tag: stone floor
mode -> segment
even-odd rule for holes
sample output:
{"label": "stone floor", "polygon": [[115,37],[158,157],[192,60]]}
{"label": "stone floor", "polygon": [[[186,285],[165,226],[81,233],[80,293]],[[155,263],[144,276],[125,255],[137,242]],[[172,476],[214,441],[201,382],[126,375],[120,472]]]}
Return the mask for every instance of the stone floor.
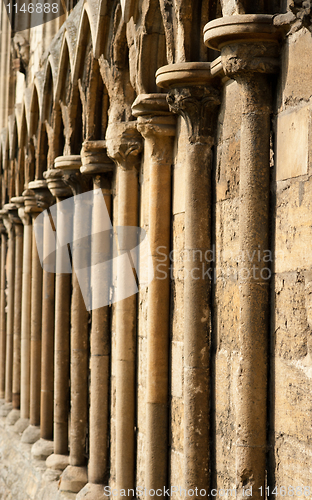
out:
{"label": "stone floor", "polygon": [[58,484],[60,472],[47,469],[44,461],[36,460],[31,457],[31,449],[32,445],[21,442],[20,436],[13,431],[13,427],[6,424],[5,418],[0,417],[0,500],[74,500],[77,495],[63,492],[61,494],[58,489]]}

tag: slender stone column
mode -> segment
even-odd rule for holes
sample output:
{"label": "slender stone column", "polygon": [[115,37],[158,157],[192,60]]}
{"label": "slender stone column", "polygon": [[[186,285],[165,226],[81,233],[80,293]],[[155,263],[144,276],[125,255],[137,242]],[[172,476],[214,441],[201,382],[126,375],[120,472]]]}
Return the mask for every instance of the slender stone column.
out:
{"label": "slender stone column", "polygon": [[[42,340],[41,363],[41,383],[40,406],[40,439],[33,446],[31,452],[33,457],[39,459],[43,460],[53,453],[54,448],[53,441],[53,416],[54,394],[54,335],[55,293],[55,234],[51,225],[51,219],[46,210],[43,215],[43,257],[44,261],[42,283]],[[49,205],[53,203],[54,197],[50,195]]]}
{"label": "slender stone column", "polygon": [[[92,175],[94,194],[93,200],[92,221],[91,289],[92,297],[92,318],[90,344],[90,368],[91,372],[90,391],[89,436],[90,442],[88,472],[88,483],[77,496],[77,500],[85,499],[94,500],[104,499],[104,486],[108,481],[109,452],[108,441],[109,417],[110,352],[111,347],[110,328],[109,298],[110,288],[110,269],[102,267],[104,262],[108,263],[111,259],[111,240],[110,235],[111,219],[111,173],[114,168],[113,162],[107,157],[105,141],[86,141],[83,145],[81,153],[82,161],[81,174]],[[105,214],[104,202],[107,210]]]}
{"label": "slender stone column", "polygon": [[240,254],[242,258],[239,271],[239,286],[240,306],[239,329],[240,361],[237,371],[235,408],[236,418],[236,490],[239,499],[244,497],[244,488],[253,488],[253,498],[261,498],[259,487],[264,488],[266,479],[267,423],[267,393],[269,314],[269,276],[267,266],[263,259],[265,252],[269,250],[269,204],[270,178],[270,120],[272,93],[269,75],[278,71],[279,34],[273,23],[273,16],[250,16],[246,15],[214,21],[205,26],[205,43],[212,47],[221,49],[222,62],[225,74],[237,80],[240,88],[242,108],[240,175],[240,207],[239,212]]}
{"label": "slender stone column", "polygon": [[[89,345],[89,315],[82,295],[81,286],[88,290],[87,277],[84,283],[78,281],[77,273],[75,271],[75,261],[79,269],[86,269],[86,277],[90,266],[89,257],[90,249],[88,239],[84,237],[87,232],[91,233],[91,205],[75,196],[72,255],[73,261],[71,317],[71,360],[70,369],[71,391],[71,420],[69,465],[64,471],[61,477],[60,490],[65,491],[78,492],[87,482],[86,455],[86,444],[88,401],[88,377]],[[63,169],[65,183],[70,186],[74,195],[81,194],[87,190],[87,186],[80,172],[81,160],[79,155],[69,157],[62,157],[58,163],[58,168]]]}
{"label": "slender stone column", "polygon": [[[62,470],[69,464],[68,447],[68,425],[69,403],[69,367],[70,311],[71,289],[71,266],[67,246],[63,247],[57,247],[56,254],[55,299],[55,328],[54,351],[54,436],[54,453],[47,460],[47,466],[58,470]],[[72,193],[69,187],[65,185],[63,178],[63,172],[57,168],[58,162],[62,157],[55,159],[55,169],[48,170],[44,175],[51,193],[56,199],[57,204],[56,211],[57,215],[56,219],[57,239],[62,240],[72,231],[72,216],[62,204],[62,201],[69,197]]]}
{"label": "slender stone column", "polygon": [[[8,215],[15,228],[15,264],[14,303],[14,315],[13,338],[13,368],[12,391],[12,402],[13,408],[5,421],[10,425],[14,425],[20,416],[20,382],[21,372],[20,368],[21,364],[21,315],[22,293],[22,280],[23,258],[23,224],[17,213],[12,212]],[[10,200],[18,208],[21,202],[23,203],[23,198],[17,197]]]}
{"label": "slender stone column", "polygon": [[9,215],[10,210],[16,210],[16,206],[13,204],[6,204],[1,212],[3,212],[3,219],[8,235],[8,249],[6,263],[7,289],[7,311],[6,334],[6,350],[5,373],[5,405],[1,406],[0,415],[3,416],[7,416],[13,408],[12,403],[12,392],[13,370],[13,342],[14,320],[14,290],[15,268],[15,230],[13,222],[10,220]]}
{"label": "slender stone column", "polygon": [[[176,117],[170,113],[165,94],[152,94],[150,95],[139,95],[132,107],[133,115],[138,117],[138,129],[144,138],[144,159],[149,165],[149,241],[153,260],[154,278],[148,288],[148,317],[147,350],[146,451],[146,478],[145,485],[148,491],[159,489],[163,491],[164,486],[168,484],[167,470],[168,444],[168,378],[169,328],[170,320],[169,316],[170,294],[170,263],[169,259],[170,245],[171,201],[171,169],[173,158],[173,143],[176,129],[175,125]],[[166,261],[159,267],[157,259],[159,246],[166,257]]]}
{"label": "slender stone column", "polygon": [[[5,290],[6,284],[6,267],[7,245],[7,235],[5,227],[2,223],[0,227],[1,233],[1,278],[0,301],[0,399],[3,404],[5,403],[4,396],[5,398],[5,371],[6,349],[6,310],[5,312],[6,302]],[[0,216],[2,220],[1,211]]]}
{"label": "slender stone column", "polygon": [[[42,336],[42,283],[43,273],[37,246],[39,243],[36,239],[34,230],[33,232],[32,247],[32,268],[31,291],[31,319],[30,360],[30,426],[23,432],[22,441],[32,444],[40,438],[40,413],[41,379],[41,358]],[[30,214],[34,223],[37,217],[48,205],[51,197],[47,187],[46,181],[40,180],[29,182],[28,191],[24,192],[25,206],[25,212]],[[42,227],[41,229],[41,239],[43,236]]]}
{"label": "slender stone column", "polygon": [[14,431],[20,434],[28,427],[29,423],[30,393],[30,318],[31,296],[31,276],[32,232],[31,216],[25,213],[24,201],[24,197],[19,197],[17,205],[18,207],[18,214],[24,226],[23,247],[23,261],[22,284],[22,296],[21,319],[21,364],[20,369],[21,373],[20,386],[20,419],[14,424]]}
{"label": "slender stone column", "polygon": [[212,247],[211,234],[211,188],[212,146],[214,142],[219,101],[219,93],[214,86],[214,80],[210,74],[210,63],[183,63],[160,68],[156,74],[158,86],[169,88],[168,99],[171,110],[183,116],[186,122],[189,138],[185,168],[185,251],[187,255],[185,263],[184,292],[184,474],[186,491],[193,490],[192,498],[200,497],[195,492],[195,488],[208,490],[210,485],[209,468],[209,426],[210,410],[209,406],[210,386],[209,374],[211,326],[211,281],[207,272],[209,265],[203,257]]}
{"label": "slender stone column", "polygon": [[[119,300],[123,293],[129,286],[127,275],[124,268],[122,259],[118,259],[117,271],[116,335],[116,471],[116,486],[118,490],[135,488],[135,409],[136,389],[135,385],[136,353],[136,325],[137,319],[136,306],[137,298],[134,289],[134,294],[127,298]],[[118,204],[116,222],[114,219],[114,226],[125,227],[138,226],[138,168],[140,159],[139,154],[141,150],[141,139],[134,122],[110,124],[107,131],[107,147],[108,155],[115,161],[118,168],[117,177],[117,190]],[[133,236],[119,238],[119,250],[121,254],[129,253],[137,244],[137,238]]]}
{"label": "slender stone column", "polygon": [[14,424],[14,429],[17,433],[21,433],[28,427],[29,423],[30,397],[30,330],[31,308],[31,271],[32,249],[32,229],[31,216],[25,213],[24,200],[22,196],[23,202],[19,197],[18,210],[18,214],[24,226],[23,249],[22,291],[21,324],[21,364],[20,368],[21,372],[20,389],[20,419]]}

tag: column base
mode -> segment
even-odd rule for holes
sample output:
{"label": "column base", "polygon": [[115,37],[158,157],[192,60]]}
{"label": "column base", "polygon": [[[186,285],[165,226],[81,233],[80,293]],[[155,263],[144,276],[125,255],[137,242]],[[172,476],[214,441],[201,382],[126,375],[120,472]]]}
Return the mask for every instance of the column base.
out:
{"label": "column base", "polygon": [[7,417],[7,415],[11,412],[13,408],[12,403],[4,403],[0,408],[0,417]]}
{"label": "column base", "polygon": [[87,467],[81,467],[73,466],[69,465],[64,471],[61,477],[60,481],[60,485],[59,487],[60,491],[66,491],[70,492],[77,493],[87,484]]}
{"label": "column base", "polygon": [[79,492],[77,496],[76,495],[76,500],[104,500],[108,498],[104,494],[104,484],[99,484],[87,483]]}
{"label": "column base", "polygon": [[33,444],[40,439],[40,427],[38,426],[29,425],[25,430],[22,435],[21,440],[21,442],[31,444]]}
{"label": "column base", "polygon": [[15,425],[15,424],[20,418],[20,410],[16,409],[12,409],[10,413],[7,415],[6,420],[6,424],[11,426]]}
{"label": "column base", "polygon": [[104,485],[100,484],[87,483],[83,488],[78,494],[76,497],[76,500],[103,500],[108,498],[104,494]]}
{"label": "column base", "polygon": [[19,418],[13,427],[13,431],[19,434],[22,434],[29,425],[29,419],[23,418]]}
{"label": "column base", "polygon": [[52,453],[46,460],[46,466],[50,469],[58,471],[63,471],[69,464],[69,457],[68,455],[64,455],[56,454]]}
{"label": "column base", "polygon": [[53,441],[47,440],[40,438],[39,440],[34,443],[31,450],[31,454],[34,459],[40,460],[44,460],[44,461],[53,453],[54,449],[54,445]]}
{"label": "column base", "polygon": [[5,399],[1,398],[0,401],[0,406],[4,405],[5,403]]}

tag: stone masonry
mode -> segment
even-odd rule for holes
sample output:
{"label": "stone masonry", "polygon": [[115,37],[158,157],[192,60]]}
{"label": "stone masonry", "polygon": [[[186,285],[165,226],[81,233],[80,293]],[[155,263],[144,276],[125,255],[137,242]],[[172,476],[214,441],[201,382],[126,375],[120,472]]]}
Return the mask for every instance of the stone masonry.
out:
{"label": "stone masonry", "polygon": [[44,500],[171,497],[175,500],[203,498],[310,498],[312,494],[312,77],[312,1],[292,0],[68,0],[52,4],[63,10],[56,16],[44,11],[39,23],[28,0],[25,13],[0,1],[0,499]]}

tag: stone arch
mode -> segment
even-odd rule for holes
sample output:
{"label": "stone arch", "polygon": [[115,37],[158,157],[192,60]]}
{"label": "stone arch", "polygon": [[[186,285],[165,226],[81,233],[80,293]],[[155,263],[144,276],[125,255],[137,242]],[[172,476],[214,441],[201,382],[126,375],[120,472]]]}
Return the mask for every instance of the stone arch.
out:
{"label": "stone arch", "polygon": [[16,185],[15,181],[17,168],[18,154],[18,142],[17,123],[15,115],[11,115],[10,120],[10,126],[9,140],[8,163],[8,188],[9,200],[16,195]]}
{"label": "stone arch", "polygon": [[70,112],[73,125],[73,131],[71,139],[71,149],[73,154],[79,154],[83,140],[93,134],[88,131],[90,122],[89,117],[89,109],[91,98],[89,85],[92,79],[93,68],[94,64],[93,49],[93,42],[89,15],[87,9],[83,9],[80,25],[73,77],[72,99]]}
{"label": "stone arch", "polygon": [[63,37],[60,57],[59,61],[58,74],[56,83],[55,88],[55,103],[62,99],[65,103],[68,99],[64,99],[64,94],[66,91],[66,86],[69,87],[68,92],[70,93],[71,88],[72,76],[72,71],[73,65],[72,56],[70,48],[70,43],[68,37],[66,30]]}
{"label": "stone arch", "polygon": [[19,196],[21,195],[25,188],[25,162],[27,143],[27,137],[28,137],[26,116],[25,112],[25,108],[23,105],[23,109],[21,119],[20,129],[18,135],[18,155],[16,175],[15,183],[15,187],[16,195]]}
{"label": "stone arch", "polygon": [[2,155],[1,162],[1,167],[2,193],[1,191],[2,203],[4,204],[9,202],[9,191],[8,174],[9,152],[9,138],[8,129],[3,129],[1,135],[1,146],[2,150],[1,157]]}

